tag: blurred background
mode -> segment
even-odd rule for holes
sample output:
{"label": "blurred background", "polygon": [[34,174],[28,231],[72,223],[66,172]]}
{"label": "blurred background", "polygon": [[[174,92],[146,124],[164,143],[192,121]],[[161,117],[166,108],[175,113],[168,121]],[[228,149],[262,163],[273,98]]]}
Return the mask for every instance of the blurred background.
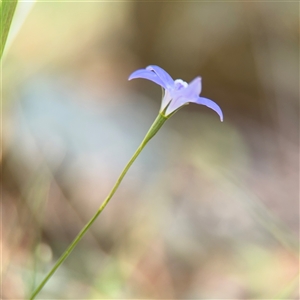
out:
{"label": "blurred background", "polygon": [[299,191],[299,3],[271,2],[85,2],[38,2],[34,3],[19,3],[2,66],[2,289],[2,299],[22,299],[26,298],[98,208],[157,115],[161,99],[161,88],[146,80],[126,81],[134,70],[153,64],[161,66],[173,77],[189,81],[200,74],[203,84],[202,95],[217,102],[224,112],[224,123],[220,122],[217,114],[203,106],[189,105],[174,115],[151,141],[134,164],[114,197],[91,229],[67,260],[50,280],[38,297],[44,299],[274,299],[298,299]]}

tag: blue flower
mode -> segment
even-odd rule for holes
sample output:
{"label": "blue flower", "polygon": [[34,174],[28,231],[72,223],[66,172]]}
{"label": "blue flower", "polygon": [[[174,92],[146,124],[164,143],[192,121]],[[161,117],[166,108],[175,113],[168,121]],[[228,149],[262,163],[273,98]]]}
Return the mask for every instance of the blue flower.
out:
{"label": "blue flower", "polygon": [[199,97],[201,90],[202,85],[201,82],[201,77],[197,77],[188,84],[188,83],[180,79],[173,80],[171,76],[165,71],[161,68],[157,66],[152,65],[147,67],[145,69],[141,69],[134,72],[129,76],[128,80],[139,78],[147,79],[154,82],[159,85],[164,89],[164,93],[163,97],[160,111],[163,115],[168,116],[177,110],[181,107],[190,103],[194,103],[204,105],[210,108],[216,112],[219,116],[222,122],[223,120],[223,114],[221,108],[213,101],[209,99],[203,97]]}

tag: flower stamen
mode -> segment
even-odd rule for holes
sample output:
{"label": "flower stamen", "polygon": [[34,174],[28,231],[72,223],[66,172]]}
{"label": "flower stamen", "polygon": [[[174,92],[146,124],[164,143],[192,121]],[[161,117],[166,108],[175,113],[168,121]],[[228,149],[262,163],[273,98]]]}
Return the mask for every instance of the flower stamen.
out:
{"label": "flower stamen", "polygon": [[179,90],[183,88],[186,88],[188,85],[188,83],[180,79],[176,79],[174,82],[174,86],[175,90]]}

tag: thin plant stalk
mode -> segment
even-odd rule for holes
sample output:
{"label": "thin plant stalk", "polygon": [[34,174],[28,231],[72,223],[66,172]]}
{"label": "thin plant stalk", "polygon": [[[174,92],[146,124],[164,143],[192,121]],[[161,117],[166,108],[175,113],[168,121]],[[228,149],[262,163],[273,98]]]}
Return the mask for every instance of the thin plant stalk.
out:
{"label": "thin plant stalk", "polygon": [[89,229],[104,209],[117,190],[124,177],[133,163],[139,155],[143,149],[150,140],[158,131],[168,118],[160,113],[159,114],[150,128],[148,132],[138,148],[129,161],[121,173],[115,184],[107,197],[103,202],[95,214],[88,222],[83,228],[66,250],[57,261],[49,272],[44,279],[34,291],[32,294],[30,299],[33,300],[56,271],[71,253],[78,243]]}

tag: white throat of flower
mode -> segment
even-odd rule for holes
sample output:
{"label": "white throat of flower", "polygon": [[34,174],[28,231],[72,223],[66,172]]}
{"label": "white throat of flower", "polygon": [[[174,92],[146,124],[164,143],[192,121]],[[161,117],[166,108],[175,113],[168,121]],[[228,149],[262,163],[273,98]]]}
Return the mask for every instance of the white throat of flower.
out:
{"label": "white throat of flower", "polygon": [[186,88],[188,85],[188,83],[180,79],[176,79],[174,82],[174,86],[176,90],[181,90],[179,89]]}
{"label": "white throat of flower", "polygon": [[164,91],[161,108],[160,112],[161,112],[165,115],[167,109],[173,99],[174,95],[176,95],[179,91],[188,87],[188,83],[180,79],[176,79],[174,82],[173,88],[171,89],[165,89]]}

